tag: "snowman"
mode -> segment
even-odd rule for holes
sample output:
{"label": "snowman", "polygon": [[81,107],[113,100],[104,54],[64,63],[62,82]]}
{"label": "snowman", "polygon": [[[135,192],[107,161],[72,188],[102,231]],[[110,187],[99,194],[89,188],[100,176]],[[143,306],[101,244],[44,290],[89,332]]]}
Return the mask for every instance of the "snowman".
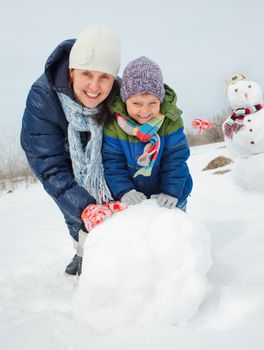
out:
{"label": "snowman", "polygon": [[236,158],[245,158],[262,153],[264,153],[264,121],[263,94],[261,88],[256,82],[247,80],[245,76],[241,74],[235,74],[226,80],[227,85],[226,92],[228,100],[233,111],[231,116],[223,123],[223,129],[226,145],[232,156]]}
{"label": "snowman", "polygon": [[226,146],[231,155],[235,160],[234,174],[235,182],[245,189],[249,190],[264,191],[264,184],[263,180],[264,174],[264,121],[263,94],[261,88],[256,82],[247,80],[245,76],[241,74],[235,74],[226,80],[227,85],[226,92],[232,110],[232,114],[223,124],[223,129]]}

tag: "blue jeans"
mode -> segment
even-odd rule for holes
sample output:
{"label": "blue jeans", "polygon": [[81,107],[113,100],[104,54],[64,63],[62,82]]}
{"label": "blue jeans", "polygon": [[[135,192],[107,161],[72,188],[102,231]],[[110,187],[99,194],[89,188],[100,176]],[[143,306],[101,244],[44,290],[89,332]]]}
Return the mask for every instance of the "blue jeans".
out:
{"label": "blue jeans", "polygon": [[78,237],[79,231],[80,231],[82,227],[82,223],[80,223],[75,220],[69,216],[65,214],[64,215],[65,222],[68,228],[70,234],[74,240],[78,242]]}

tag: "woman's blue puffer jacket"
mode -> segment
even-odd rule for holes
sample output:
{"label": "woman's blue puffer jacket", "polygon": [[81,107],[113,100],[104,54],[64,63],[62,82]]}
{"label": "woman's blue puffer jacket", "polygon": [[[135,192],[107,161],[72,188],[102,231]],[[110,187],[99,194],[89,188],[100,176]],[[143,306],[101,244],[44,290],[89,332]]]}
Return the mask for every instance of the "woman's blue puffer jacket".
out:
{"label": "woman's blue puffer jacket", "polygon": [[68,123],[57,96],[56,90],[64,93],[73,98],[68,77],[68,67],[69,53],[75,39],[63,41],[53,52],[48,59],[45,68],[45,73],[41,75],[32,86],[27,97],[26,106],[23,117],[21,135],[21,145],[26,154],[30,166],[37,177],[41,182],[44,188],[57,204],[64,216],[70,232],[74,239],[78,241],[78,232],[83,226],[80,216],[84,208],[90,203],[95,203],[95,199],[82,187],[78,185],[74,178],[69,151],[67,132]]}

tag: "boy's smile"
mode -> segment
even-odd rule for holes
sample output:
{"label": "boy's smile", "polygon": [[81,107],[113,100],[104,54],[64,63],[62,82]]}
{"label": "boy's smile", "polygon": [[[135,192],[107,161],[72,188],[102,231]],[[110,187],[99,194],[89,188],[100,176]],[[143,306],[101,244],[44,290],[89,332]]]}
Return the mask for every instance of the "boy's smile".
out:
{"label": "boy's smile", "polygon": [[126,101],[126,105],[127,111],[131,118],[132,118],[140,124],[144,124],[146,123],[152,118],[158,115],[160,111],[160,100],[155,96],[150,94],[144,93],[142,94],[138,94],[130,96]]}

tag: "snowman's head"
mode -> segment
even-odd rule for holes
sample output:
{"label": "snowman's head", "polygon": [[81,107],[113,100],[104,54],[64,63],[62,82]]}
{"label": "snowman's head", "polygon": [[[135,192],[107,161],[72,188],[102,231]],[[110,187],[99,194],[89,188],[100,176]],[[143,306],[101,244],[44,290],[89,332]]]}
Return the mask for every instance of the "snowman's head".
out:
{"label": "snowman's head", "polygon": [[253,81],[243,80],[239,80],[233,84],[229,85],[227,89],[227,97],[229,101],[230,105],[232,109],[244,108],[248,108],[258,104],[263,104],[263,95],[262,91],[260,87],[257,83]]}

